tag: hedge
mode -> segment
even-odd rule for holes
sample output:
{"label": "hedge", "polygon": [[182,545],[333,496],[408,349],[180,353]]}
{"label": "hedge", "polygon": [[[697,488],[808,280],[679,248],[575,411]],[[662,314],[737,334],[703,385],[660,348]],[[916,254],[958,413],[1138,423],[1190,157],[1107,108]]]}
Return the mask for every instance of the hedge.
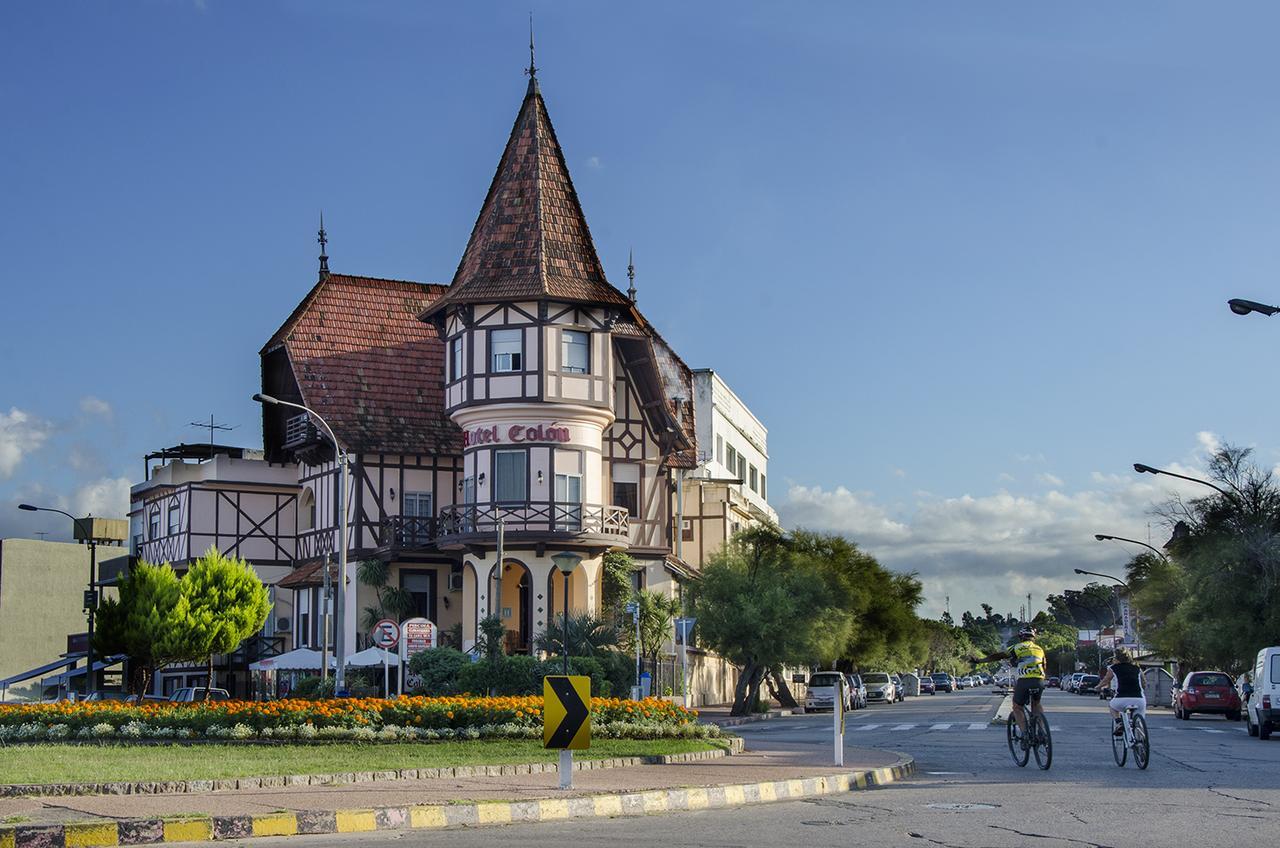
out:
{"label": "hedge", "polygon": [[[0,705],[0,742],[117,739],[350,740],[387,741],[496,738],[535,738],[542,733],[541,697],[416,697],[404,696],[393,699],[368,698],[319,700],[220,701],[179,704],[157,703],[127,704],[114,701]],[[592,698],[592,732],[602,738],[705,738],[720,735],[717,727],[697,724],[695,712],[659,699],[632,700]]]}

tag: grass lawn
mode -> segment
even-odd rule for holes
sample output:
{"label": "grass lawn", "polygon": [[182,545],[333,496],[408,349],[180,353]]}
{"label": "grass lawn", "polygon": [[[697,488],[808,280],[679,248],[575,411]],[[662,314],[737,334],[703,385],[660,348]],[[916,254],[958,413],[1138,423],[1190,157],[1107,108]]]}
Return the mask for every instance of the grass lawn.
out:
{"label": "grass lawn", "polygon": [[[330,743],[310,745],[238,745],[213,743],[148,745],[100,744],[38,744],[9,746],[0,751],[0,784],[66,783],[120,781],[156,781],[306,774],[542,762],[555,762],[559,751],[547,751],[538,740],[480,740],[460,742],[404,743]],[[725,746],[712,740],[597,740],[588,751],[574,752],[579,760],[694,752]]]}

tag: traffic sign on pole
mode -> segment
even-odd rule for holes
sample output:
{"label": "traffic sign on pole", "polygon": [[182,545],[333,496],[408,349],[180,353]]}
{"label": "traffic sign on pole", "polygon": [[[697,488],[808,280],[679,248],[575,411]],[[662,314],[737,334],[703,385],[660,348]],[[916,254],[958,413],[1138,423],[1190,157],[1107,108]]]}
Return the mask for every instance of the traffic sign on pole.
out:
{"label": "traffic sign on pole", "polygon": [[377,622],[371,630],[371,641],[378,647],[384,650],[393,650],[400,641],[400,626],[396,621],[389,619],[384,619]]}
{"label": "traffic sign on pole", "polygon": [[590,678],[586,676],[551,675],[544,678],[543,731],[544,747],[550,749],[584,750],[590,747]]}

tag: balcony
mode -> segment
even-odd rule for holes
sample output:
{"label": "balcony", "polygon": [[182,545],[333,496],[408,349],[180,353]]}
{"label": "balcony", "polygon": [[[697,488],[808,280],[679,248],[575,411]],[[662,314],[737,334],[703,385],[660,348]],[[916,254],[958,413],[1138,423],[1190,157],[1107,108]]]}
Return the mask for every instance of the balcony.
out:
{"label": "balcony", "polygon": [[629,513],[625,507],[601,505],[527,502],[522,504],[467,504],[442,507],[438,518],[437,537],[440,547],[457,547],[473,542],[492,540],[500,521],[504,524],[506,537],[513,540],[592,543],[613,546],[627,546],[629,537]]}
{"label": "balcony", "polygon": [[399,515],[385,517],[380,525],[379,546],[388,549],[410,550],[434,546],[438,534],[439,520],[435,518]]}

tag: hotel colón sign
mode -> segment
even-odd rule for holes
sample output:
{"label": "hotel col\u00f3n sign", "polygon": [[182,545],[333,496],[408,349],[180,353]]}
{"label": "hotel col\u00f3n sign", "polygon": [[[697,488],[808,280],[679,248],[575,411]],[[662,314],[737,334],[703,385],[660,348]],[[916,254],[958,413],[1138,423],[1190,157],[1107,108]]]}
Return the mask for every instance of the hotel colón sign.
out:
{"label": "hotel col\u00f3n sign", "polygon": [[567,427],[539,424],[535,425],[516,424],[512,425],[493,425],[476,427],[463,431],[464,447],[471,447],[487,444],[564,443],[570,442],[570,433]]}

